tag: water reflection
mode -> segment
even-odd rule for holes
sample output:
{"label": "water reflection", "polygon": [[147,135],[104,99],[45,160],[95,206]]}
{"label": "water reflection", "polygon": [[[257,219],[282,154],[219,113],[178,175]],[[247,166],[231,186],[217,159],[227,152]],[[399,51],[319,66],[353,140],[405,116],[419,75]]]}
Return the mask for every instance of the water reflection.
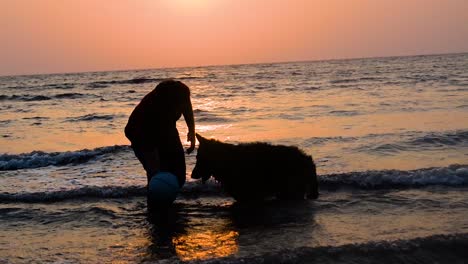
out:
{"label": "water reflection", "polygon": [[150,223],[151,244],[148,249],[152,259],[164,259],[172,257],[176,257],[184,261],[200,259],[204,259],[228,256],[234,254],[238,251],[237,238],[239,233],[232,226],[230,219],[226,215],[226,208],[221,208],[224,206],[198,206],[175,204],[174,207],[164,211],[155,212],[149,215],[148,219]]}
{"label": "water reflection", "polygon": [[312,202],[308,201],[293,202],[270,201],[265,203],[248,206],[234,203],[212,205],[208,204],[178,204],[165,214],[153,215],[149,218],[150,224],[151,243],[148,250],[152,260],[160,259],[175,258],[185,261],[218,258],[233,255],[248,255],[256,252],[243,252],[252,245],[259,245],[263,248],[276,249],[287,248],[305,240],[310,240],[313,236],[314,222]]}
{"label": "water reflection", "polygon": [[237,239],[239,234],[237,231],[227,229],[215,230],[206,230],[208,226],[205,226],[204,230],[191,230],[187,233],[173,238],[173,244],[174,244],[177,256],[182,260],[186,261],[200,259],[204,259],[228,256],[236,253],[238,249]]}

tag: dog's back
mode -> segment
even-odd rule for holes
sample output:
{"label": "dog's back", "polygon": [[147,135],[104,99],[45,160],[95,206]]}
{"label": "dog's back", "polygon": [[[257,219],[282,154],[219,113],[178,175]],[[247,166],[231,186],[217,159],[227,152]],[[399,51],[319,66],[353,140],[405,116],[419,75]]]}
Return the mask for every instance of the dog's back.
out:
{"label": "dog's back", "polygon": [[[247,143],[236,145],[224,143],[214,140],[208,140],[199,136],[200,147],[197,157],[197,163],[194,170],[195,174],[199,168],[207,168],[215,179],[220,182],[227,192],[238,200],[252,200],[261,199],[267,196],[275,195],[281,198],[298,198],[303,199],[306,192],[308,198],[317,198],[318,192],[316,169],[312,157],[307,155],[296,147],[277,145],[272,145],[265,143]],[[196,179],[198,175],[191,174]]]}

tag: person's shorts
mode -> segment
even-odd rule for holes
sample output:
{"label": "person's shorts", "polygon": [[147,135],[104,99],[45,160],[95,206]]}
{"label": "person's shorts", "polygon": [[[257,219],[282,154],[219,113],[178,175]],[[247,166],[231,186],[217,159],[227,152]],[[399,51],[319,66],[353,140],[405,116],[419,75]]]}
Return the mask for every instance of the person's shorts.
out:
{"label": "person's shorts", "polygon": [[[180,140],[175,141],[170,144],[159,144],[159,145],[150,147],[146,146],[145,147],[131,144],[136,156],[142,164],[145,170],[149,173],[151,168],[155,166],[153,162],[157,164],[156,166],[158,171],[167,171],[172,173],[178,177],[179,185],[182,187],[184,184],[186,179],[186,175],[185,156],[183,147]],[[148,175],[148,182],[150,179],[154,175]]]}

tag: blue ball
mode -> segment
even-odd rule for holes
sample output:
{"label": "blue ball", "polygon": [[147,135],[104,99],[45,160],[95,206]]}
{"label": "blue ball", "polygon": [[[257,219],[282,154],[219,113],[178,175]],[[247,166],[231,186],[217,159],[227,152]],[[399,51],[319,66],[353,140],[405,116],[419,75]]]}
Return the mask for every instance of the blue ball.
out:
{"label": "blue ball", "polygon": [[166,206],[172,204],[176,198],[180,188],[177,177],[173,174],[169,172],[159,172],[152,177],[149,183],[148,190],[148,198],[151,203],[155,205]]}

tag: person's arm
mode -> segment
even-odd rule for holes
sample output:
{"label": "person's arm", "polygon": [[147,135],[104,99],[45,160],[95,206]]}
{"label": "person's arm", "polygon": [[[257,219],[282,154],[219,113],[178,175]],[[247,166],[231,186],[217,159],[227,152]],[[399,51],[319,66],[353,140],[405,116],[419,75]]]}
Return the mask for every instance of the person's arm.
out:
{"label": "person's arm", "polygon": [[190,154],[195,148],[196,139],[195,134],[195,124],[192,106],[191,101],[189,96],[185,105],[184,104],[182,115],[183,113],[184,118],[188,128],[187,141],[191,142],[191,146],[187,149],[187,153]]}

